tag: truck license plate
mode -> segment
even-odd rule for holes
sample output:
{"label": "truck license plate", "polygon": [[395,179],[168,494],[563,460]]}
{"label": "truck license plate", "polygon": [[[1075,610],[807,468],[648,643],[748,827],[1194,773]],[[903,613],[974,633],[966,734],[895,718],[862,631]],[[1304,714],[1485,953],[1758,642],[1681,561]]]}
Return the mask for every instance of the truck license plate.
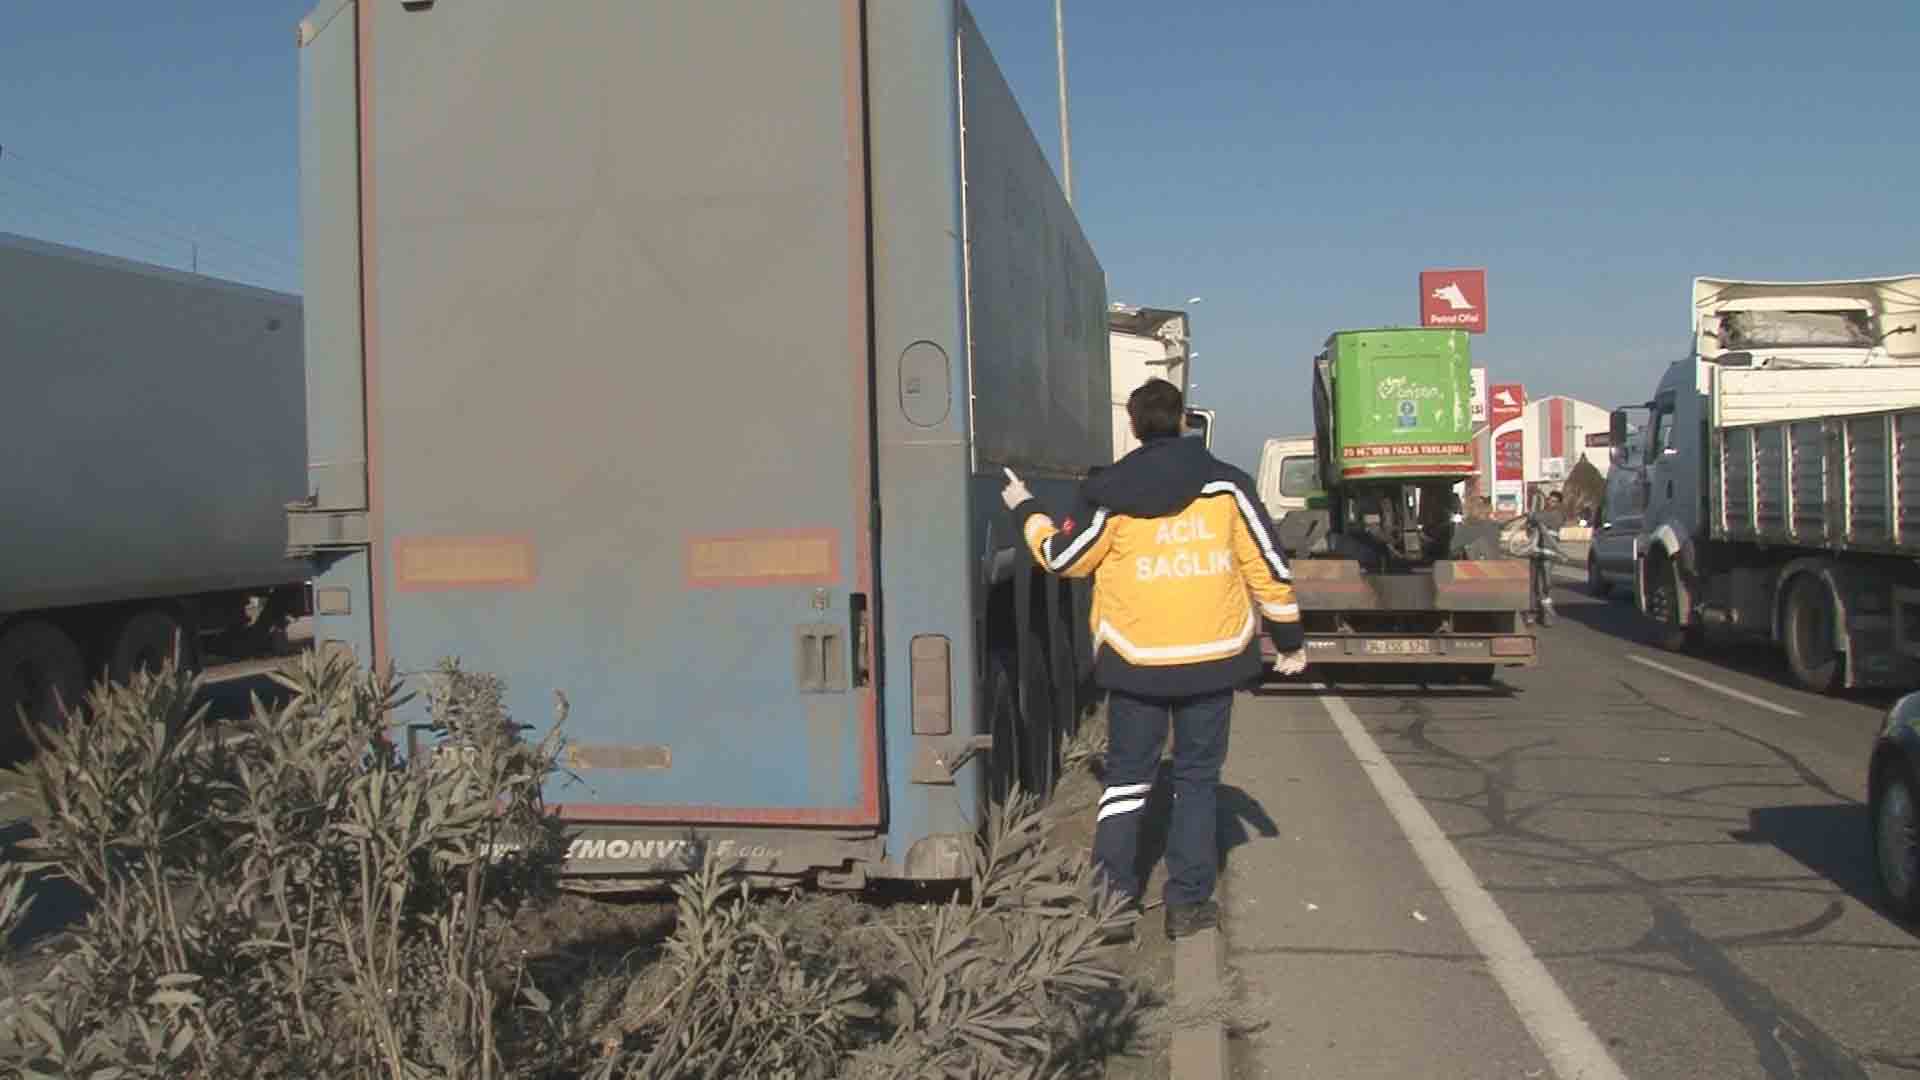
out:
{"label": "truck license plate", "polygon": [[1363,652],[1370,654],[1401,655],[1426,655],[1432,653],[1432,641],[1425,639],[1368,639],[1363,642]]}

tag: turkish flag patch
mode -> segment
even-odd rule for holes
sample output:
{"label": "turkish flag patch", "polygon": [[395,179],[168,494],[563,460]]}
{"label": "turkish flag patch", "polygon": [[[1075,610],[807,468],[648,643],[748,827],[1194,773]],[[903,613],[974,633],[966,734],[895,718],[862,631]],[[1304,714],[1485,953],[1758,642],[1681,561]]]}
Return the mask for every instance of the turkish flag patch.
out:
{"label": "turkish flag patch", "polygon": [[1076,529],[1076,524],[1072,518],[1068,517],[1063,522],[1060,530],[1063,535],[1070,535]]}

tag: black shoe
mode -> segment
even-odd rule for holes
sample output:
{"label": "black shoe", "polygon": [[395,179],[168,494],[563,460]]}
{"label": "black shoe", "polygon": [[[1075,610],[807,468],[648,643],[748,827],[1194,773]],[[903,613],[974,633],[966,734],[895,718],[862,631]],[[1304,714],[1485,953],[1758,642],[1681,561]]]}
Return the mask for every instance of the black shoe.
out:
{"label": "black shoe", "polygon": [[1166,931],[1169,940],[1175,940],[1218,927],[1218,906],[1212,899],[1194,904],[1167,904]]}

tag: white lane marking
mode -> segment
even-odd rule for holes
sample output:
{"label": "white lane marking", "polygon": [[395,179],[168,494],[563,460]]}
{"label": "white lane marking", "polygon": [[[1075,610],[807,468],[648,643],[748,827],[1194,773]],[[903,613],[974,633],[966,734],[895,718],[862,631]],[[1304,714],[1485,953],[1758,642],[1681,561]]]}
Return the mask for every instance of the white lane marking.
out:
{"label": "white lane marking", "polygon": [[1720,684],[1638,655],[1626,654],[1627,660],[1716,692],[1736,700],[1789,717],[1800,717],[1804,714],[1795,710]]}
{"label": "white lane marking", "polygon": [[1564,992],[1487,891],[1346,702],[1337,695],[1323,694],[1320,700],[1459,921],[1482,955],[1519,1017],[1561,1080],[1625,1080],[1625,1075]]}

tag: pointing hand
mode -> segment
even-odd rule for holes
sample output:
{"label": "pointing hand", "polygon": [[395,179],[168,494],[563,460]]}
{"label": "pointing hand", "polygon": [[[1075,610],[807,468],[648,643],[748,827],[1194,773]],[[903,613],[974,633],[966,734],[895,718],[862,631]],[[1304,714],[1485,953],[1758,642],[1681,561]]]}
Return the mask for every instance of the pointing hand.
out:
{"label": "pointing hand", "polygon": [[1012,510],[1032,497],[1024,482],[1009,468],[1003,468],[1003,472],[1008,481],[1001,494],[1003,501],[1008,509]]}

